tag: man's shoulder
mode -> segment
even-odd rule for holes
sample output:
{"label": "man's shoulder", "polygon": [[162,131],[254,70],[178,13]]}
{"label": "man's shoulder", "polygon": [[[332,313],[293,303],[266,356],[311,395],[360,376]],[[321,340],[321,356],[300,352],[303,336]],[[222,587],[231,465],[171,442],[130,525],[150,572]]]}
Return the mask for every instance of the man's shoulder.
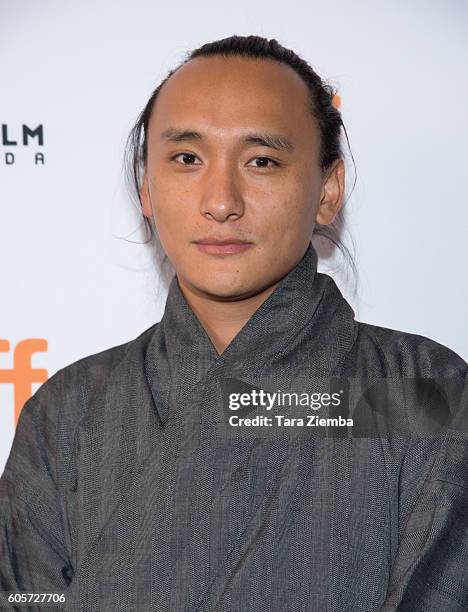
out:
{"label": "man's shoulder", "polygon": [[451,377],[466,376],[468,372],[468,364],[462,357],[449,347],[427,336],[363,322],[358,322],[358,336],[361,351],[375,352],[392,374],[403,376],[428,377],[438,376],[443,377]]}
{"label": "man's shoulder", "polygon": [[[61,368],[45,381],[25,403],[20,414],[11,451],[5,469],[6,478],[15,483],[24,471],[29,464],[25,460],[26,455],[31,465],[45,460],[56,480],[64,477],[64,466],[68,465],[69,458],[76,430],[86,417],[99,418],[101,408],[104,404],[102,400],[111,385],[120,376],[131,377],[133,368],[139,367],[144,361],[145,349],[159,323],[156,323],[132,340],[83,357]],[[118,371],[121,364],[122,372]]]}
{"label": "man's shoulder", "polygon": [[70,418],[74,421],[80,418],[96,393],[105,392],[113,372],[130,355],[138,355],[143,356],[147,345],[159,323],[155,323],[133,339],[86,356],[72,362],[61,368],[39,387],[30,400],[25,405],[25,409],[30,405],[42,405],[50,415],[55,405],[64,418]]}

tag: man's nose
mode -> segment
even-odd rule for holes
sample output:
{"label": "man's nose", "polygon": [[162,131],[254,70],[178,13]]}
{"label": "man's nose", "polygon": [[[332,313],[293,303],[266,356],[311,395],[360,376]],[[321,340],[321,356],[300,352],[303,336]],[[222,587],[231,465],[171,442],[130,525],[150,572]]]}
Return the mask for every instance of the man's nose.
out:
{"label": "man's nose", "polygon": [[234,219],[240,217],[244,214],[244,202],[241,187],[241,178],[236,168],[227,163],[218,164],[205,174],[200,206],[200,211],[203,216],[222,222],[229,218]]}

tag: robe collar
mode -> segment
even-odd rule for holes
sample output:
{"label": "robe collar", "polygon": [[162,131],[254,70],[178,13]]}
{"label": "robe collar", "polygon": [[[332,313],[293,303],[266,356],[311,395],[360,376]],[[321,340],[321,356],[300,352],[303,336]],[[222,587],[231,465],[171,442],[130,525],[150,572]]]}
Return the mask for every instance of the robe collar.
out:
{"label": "robe collar", "polygon": [[161,424],[165,423],[170,416],[169,406],[178,395],[194,387],[210,372],[217,369],[234,377],[255,379],[255,377],[274,375],[275,369],[280,368],[283,376],[289,366],[293,375],[297,375],[302,368],[307,373],[322,377],[335,375],[355,341],[357,329],[354,313],[331,277],[317,271],[317,252],[311,242],[299,262],[281,280],[275,289],[258,308],[220,356],[204,328],[184,297],[176,275],[171,281],[163,316],[150,339],[145,356],[145,370]]}

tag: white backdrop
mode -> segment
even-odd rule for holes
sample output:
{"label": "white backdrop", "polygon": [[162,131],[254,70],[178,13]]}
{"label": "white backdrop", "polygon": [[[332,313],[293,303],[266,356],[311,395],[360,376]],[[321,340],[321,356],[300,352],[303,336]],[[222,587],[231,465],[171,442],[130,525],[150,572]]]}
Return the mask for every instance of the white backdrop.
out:
{"label": "white backdrop", "polygon": [[[357,295],[353,296],[342,273],[333,274],[361,321],[429,336],[468,358],[467,305],[468,204],[465,185],[468,137],[466,59],[468,55],[468,4],[462,0],[364,1],[232,2],[157,3],[149,0],[126,2],[3,0],[0,5],[0,117],[3,128],[0,155],[0,254],[2,263],[0,313],[0,473],[8,454],[14,432],[14,392],[33,377],[20,362],[20,343],[28,339],[44,339],[47,347],[31,354],[32,368],[46,370],[47,375],[82,357],[132,339],[161,318],[165,295],[157,290],[158,275],[147,247],[122,240],[143,241],[137,229],[141,217],[126,195],[122,174],[122,154],[127,133],[156,84],[182,59],[185,52],[205,42],[236,34],[255,34],[275,38],[307,59],[319,74],[338,87],[344,119],[357,166],[358,183],[347,206],[348,225],[357,247],[356,258],[360,274]],[[34,129],[42,125],[43,145],[35,137],[22,145],[22,125]],[[42,152],[44,164],[35,163],[35,155]],[[328,272],[326,261],[319,268]]]}

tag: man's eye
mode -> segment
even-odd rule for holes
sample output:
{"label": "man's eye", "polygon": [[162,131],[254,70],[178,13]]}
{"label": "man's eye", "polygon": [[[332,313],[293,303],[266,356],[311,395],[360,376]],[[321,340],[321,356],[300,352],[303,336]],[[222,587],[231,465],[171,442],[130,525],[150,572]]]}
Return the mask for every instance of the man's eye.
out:
{"label": "man's eye", "polygon": [[256,161],[260,160],[261,162],[259,166],[258,163],[256,167],[261,168],[268,168],[268,162],[270,162],[275,166],[279,166],[279,163],[267,157],[257,157],[252,160],[252,161]]}
{"label": "man's eye", "polygon": [[189,153],[181,153],[176,155],[171,158],[172,160],[176,160],[177,158],[182,157],[184,161],[180,163],[182,163],[182,165],[196,165],[192,163],[194,159],[198,159],[196,155]]}

